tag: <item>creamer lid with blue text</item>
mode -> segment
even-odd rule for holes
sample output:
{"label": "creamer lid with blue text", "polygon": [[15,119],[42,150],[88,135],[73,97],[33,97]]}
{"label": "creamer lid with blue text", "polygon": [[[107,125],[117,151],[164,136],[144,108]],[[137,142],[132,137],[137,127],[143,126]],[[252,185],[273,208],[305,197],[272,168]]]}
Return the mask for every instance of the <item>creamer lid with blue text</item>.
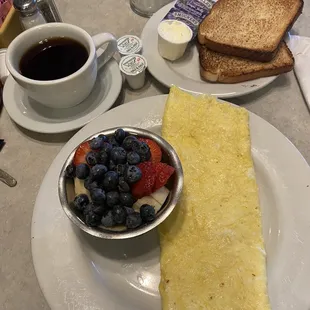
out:
{"label": "creamer lid with blue text", "polygon": [[121,71],[127,75],[138,75],[144,71],[147,67],[147,63],[146,59],[142,56],[137,54],[132,54],[134,55],[129,55],[122,58],[119,64],[119,67]]}
{"label": "creamer lid with blue text", "polygon": [[138,54],[141,52],[142,48],[142,41],[137,36],[131,35],[127,35],[123,36],[117,40],[117,46],[119,53],[123,55]]}

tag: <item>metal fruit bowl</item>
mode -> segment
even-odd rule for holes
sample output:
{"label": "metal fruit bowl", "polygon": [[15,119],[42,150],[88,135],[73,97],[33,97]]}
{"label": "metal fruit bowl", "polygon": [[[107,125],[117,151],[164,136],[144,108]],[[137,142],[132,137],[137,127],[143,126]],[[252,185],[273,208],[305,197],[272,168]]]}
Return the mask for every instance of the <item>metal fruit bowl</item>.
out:
{"label": "metal fruit bowl", "polygon": [[58,185],[59,198],[64,211],[70,220],[83,231],[93,236],[105,239],[125,239],[135,237],[143,234],[155,228],[169,216],[175,207],[180,197],[183,186],[183,172],[181,163],[175,150],[161,137],[149,131],[143,129],[131,127],[118,127],[99,132],[89,137],[80,143],[91,139],[101,134],[108,136],[113,135],[116,129],[122,128],[127,132],[133,135],[154,140],[161,148],[163,156],[162,161],[175,168],[175,172],[171,177],[166,185],[170,192],[165,202],[157,213],[154,221],[142,225],[135,229],[128,229],[124,227],[120,230],[118,226],[114,228],[106,228],[102,226],[94,227],[90,227],[85,224],[82,216],[77,212],[73,206],[73,202],[75,195],[74,183],[73,180],[66,177],[65,172],[68,165],[72,162],[76,149],[73,150],[64,164],[60,174]]}

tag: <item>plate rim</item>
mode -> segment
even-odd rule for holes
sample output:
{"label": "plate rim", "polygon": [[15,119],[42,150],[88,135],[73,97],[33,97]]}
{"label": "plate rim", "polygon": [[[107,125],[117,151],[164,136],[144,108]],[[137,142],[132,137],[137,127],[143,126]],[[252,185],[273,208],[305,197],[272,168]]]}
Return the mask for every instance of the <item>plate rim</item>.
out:
{"label": "plate rim", "polygon": [[[142,51],[142,55],[148,59],[148,70],[154,78],[168,88],[172,85],[176,85],[182,89],[190,92],[199,94],[206,93],[206,89],[203,89],[204,85],[192,80],[182,78],[182,82],[175,83],[165,76],[161,75],[160,71],[157,70],[158,64],[152,62],[146,54],[146,48],[147,44],[144,44],[145,40],[144,37],[148,37],[148,27],[153,23],[155,19],[159,18],[159,15],[163,17],[168,10],[174,6],[175,1],[171,3],[169,3],[156,12],[152,16],[146,23],[143,28],[141,35],[141,39],[144,46]],[[238,91],[240,92],[232,91],[234,92],[224,94],[210,93],[212,95],[224,99],[233,98],[250,94],[259,90],[267,86],[277,79],[279,75],[275,76],[260,78],[264,81],[258,85],[252,84],[256,87],[244,87],[244,91]],[[185,84],[187,84],[190,83],[198,86],[192,89],[187,88]],[[179,79],[177,74],[167,65],[172,75]],[[232,84],[214,83],[216,85],[231,85],[232,87],[241,83]],[[253,80],[244,82],[245,83],[255,83],[258,79]],[[204,82],[207,84],[211,84],[212,83]]]}
{"label": "plate rim", "polygon": [[[49,305],[53,308],[56,304],[51,301],[55,292],[55,290],[48,292],[46,290],[48,281],[43,284],[44,280],[43,279],[47,277],[43,271],[40,272],[38,264],[35,262],[40,260],[40,254],[42,250],[38,241],[42,236],[37,233],[37,227],[35,224],[36,214],[42,206],[39,205],[40,201],[39,200],[40,195],[44,190],[45,183],[49,182],[48,178],[50,174],[56,173],[55,171],[55,167],[59,168],[59,173],[63,163],[61,158],[65,158],[77,145],[81,140],[89,135],[88,129],[97,126],[102,118],[106,118],[105,113],[83,128],[76,134],[72,137],[58,154],[49,168],[43,180],[39,190],[34,209],[31,226],[31,247],[34,267],[37,278],[42,291]],[[307,182],[310,182],[310,167],[305,159],[299,151],[288,138],[283,135],[278,129],[259,116],[247,110],[250,116],[250,120],[262,122],[266,128],[272,130],[277,136],[281,137],[282,141],[293,153],[298,159],[299,165],[304,165],[306,169],[302,172],[304,178],[305,174],[307,178]],[[130,109],[132,105],[143,104],[150,101],[151,104],[154,99],[157,103],[161,100],[165,101],[168,95],[161,95],[157,96],[147,97],[132,101],[124,105],[125,106],[130,105],[126,108],[120,106],[111,110],[106,114],[114,114],[118,113],[119,109]],[[63,309],[66,309],[66,304],[63,304]],[[59,207],[61,210],[61,206],[59,202]],[[59,304],[57,304],[57,308],[59,309]],[[102,129],[103,131],[105,126],[104,125]],[[310,193],[307,189],[307,194]],[[62,215],[66,218],[65,214]],[[96,123],[93,126],[92,123]],[[307,214],[308,218],[309,214]]]}
{"label": "plate rim", "polygon": [[[111,74],[111,86],[108,90],[105,99],[100,101],[100,104],[82,117],[72,120],[57,123],[49,123],[42,121],[37,121],[24,115],[17,107],[16,101],[13,107],[11,103],[12,101],[12,88],[16,86],[20,87],[10,74],[4,86],[3,93],[3,104],[7,112],[12,120],[21,127],[33,132],[48,134],[57,134],[72,131],[81,128],[111,108],[117,99],[122,89],[122,85],[123,83],[121,74],[116,59],[111,59],[104,67],[105,70]],[[87,120],[80,121],[81,119],[86,117],[93,112],[94,116]],[[107,102],[109,103],[107,108],[102,109],[102,102]],[[94,111],[98,111],[95,115]]]}

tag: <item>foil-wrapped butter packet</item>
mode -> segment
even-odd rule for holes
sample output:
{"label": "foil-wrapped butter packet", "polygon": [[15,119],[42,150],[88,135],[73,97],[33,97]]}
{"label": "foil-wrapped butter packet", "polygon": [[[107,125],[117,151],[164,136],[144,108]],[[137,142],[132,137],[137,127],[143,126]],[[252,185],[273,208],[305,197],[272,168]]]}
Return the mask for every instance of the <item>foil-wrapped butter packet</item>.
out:
{"label": "foil-wrapped butter packet", "polygon": [[170,9],[170,10],[162,20],[178,20],[183,22],[191,28],[193,32],[193,40],[197,34],[199,25],[203,20],[209,13],[212,7],[217,0],[177,0],[173,8]]}

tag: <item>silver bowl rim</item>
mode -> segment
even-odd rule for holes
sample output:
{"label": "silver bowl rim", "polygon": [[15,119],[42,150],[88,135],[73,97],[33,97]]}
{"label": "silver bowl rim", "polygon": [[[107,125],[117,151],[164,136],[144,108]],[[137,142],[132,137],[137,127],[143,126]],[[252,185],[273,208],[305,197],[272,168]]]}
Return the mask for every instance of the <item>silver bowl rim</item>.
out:
{"label": "silver bowl rim", "polygon": [[[127,126],[120,126],[100,131],[90,136],[84,140],[70,153],[61,170],[58,182],[58,189],[59,199],[63,209],[68,218],[78,227],[83,231],[95,237],[106,239],[126,239],[136,237],[146,233],[153,229],[163,222],[173,211],[181,195],[183,187],[184,178],[182,166],[179,158],[176,152],[168,142],[160,136],[145,129]],[[80,144],[93,138],[100,134],[109,135],[113,134],[118,127],[123,129],[131,134],[137,135],[140,137],[149,138],[155,141],[170,158],[170,164],[175,168],[175,172],[173,188],[170,192],[170,199],[161,209],[156,215],[156,218],[153,222],[145,224],[135,229],[122,231],[112,231],[110,230],[100,231],[95,227],[89,227],[75,214],[67,200],[66,185],[66,179],[65,172],[68,165],[72,162],[76,149]]]}

